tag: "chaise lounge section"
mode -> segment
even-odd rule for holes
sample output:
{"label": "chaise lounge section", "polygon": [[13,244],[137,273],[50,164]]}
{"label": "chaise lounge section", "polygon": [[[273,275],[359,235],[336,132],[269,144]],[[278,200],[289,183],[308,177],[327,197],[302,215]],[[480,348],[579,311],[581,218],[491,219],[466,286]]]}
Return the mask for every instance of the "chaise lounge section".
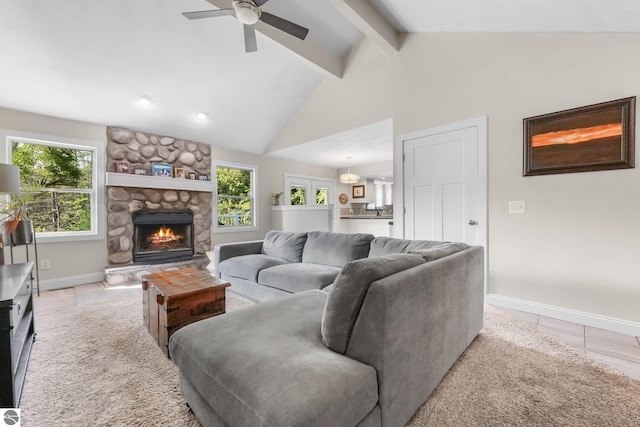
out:
{"label": "chaise lounge section", "polygon": [[[172,336],[169,346],[170,353],[179,370],[180,386],[190,406],[204,426],[401,426],[406,424],[481,329],[484,299],[484,252],[481,247],[458,244],[443,245],[435,241],[426,248],[412,242],[385,238],[370,245],[374,255],[347,262],[330,286],[288,295],[186,326]],[[406,252],[375,254],[393,250]]]}

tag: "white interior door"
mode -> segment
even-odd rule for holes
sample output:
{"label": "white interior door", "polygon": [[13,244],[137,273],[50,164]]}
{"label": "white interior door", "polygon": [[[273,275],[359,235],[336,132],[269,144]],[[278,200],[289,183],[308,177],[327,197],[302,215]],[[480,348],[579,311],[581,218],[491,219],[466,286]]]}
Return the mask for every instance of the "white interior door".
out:
{"label": "white interior door", "polygon": [[427,240],[453,241],[484,245],[486,241],[486,118],[482,118],[478,123],[466,122],[420,132],[402,137],[403,171],[402,175],[404,211],[404,238]]}

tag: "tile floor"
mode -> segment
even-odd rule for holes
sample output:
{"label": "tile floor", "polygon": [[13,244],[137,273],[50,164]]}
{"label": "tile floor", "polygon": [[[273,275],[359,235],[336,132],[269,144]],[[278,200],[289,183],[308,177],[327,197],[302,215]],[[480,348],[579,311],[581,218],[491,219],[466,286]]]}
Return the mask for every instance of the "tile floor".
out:
{"label": "tile floor", "polygon": [[539,331],[554,338],[619,371],[632,378],[640,380],[640,338],[589,326],[579,324],[501,307],[494,307],[531,325]]}
{"label": "tile floor", "polygon": [[[530,325],[540,332],[544,333],[602,362],[632,378],[640,380],[640,338],[606,330],[565,321],[520,311],[494,306],[496,308]],[[140,285],[133,285],[114,287],[107,287],[102,283],[93,283],[84,285],[73,287],[73,300],[72,304],[79,305],[132,296],[141,295],[142,291]],[[44,299],[51,299],[56,291],[43,293]]]}

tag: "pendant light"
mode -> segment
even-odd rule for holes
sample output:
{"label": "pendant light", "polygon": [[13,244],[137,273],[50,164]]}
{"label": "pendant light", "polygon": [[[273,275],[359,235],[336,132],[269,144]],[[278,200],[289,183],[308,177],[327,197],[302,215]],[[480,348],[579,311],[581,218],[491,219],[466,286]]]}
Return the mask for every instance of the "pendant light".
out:
{"label": "pendant light", "polygon": [[349,162],[348,173],[340,175],[340,182],[346,184],[354,184],[358,182],[360,178],[357,174],[355,174],[351,173],[350,169],[351,157],[348,157]]}

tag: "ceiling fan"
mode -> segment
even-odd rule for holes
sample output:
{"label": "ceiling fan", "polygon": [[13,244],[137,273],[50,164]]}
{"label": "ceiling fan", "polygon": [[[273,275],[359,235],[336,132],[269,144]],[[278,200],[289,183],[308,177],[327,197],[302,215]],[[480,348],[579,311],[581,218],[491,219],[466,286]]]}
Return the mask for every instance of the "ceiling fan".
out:
{"label": "ceiling fan", "polygon": [[260,6],[264,5],[268,0],[233,0],[233,9],[221,9],[204,11],[188,12],[182,14],[189,19],[198,19],[221,16],[226,16],[230,15],[234,16],[242,23],[244,28],[245,52],[253,52],[257,51],[257,44],[255,30],[253,26],[259,20],[303,40],[305,39],[309,31],[308,29],[284,19],[269,13],[261,10]]}

